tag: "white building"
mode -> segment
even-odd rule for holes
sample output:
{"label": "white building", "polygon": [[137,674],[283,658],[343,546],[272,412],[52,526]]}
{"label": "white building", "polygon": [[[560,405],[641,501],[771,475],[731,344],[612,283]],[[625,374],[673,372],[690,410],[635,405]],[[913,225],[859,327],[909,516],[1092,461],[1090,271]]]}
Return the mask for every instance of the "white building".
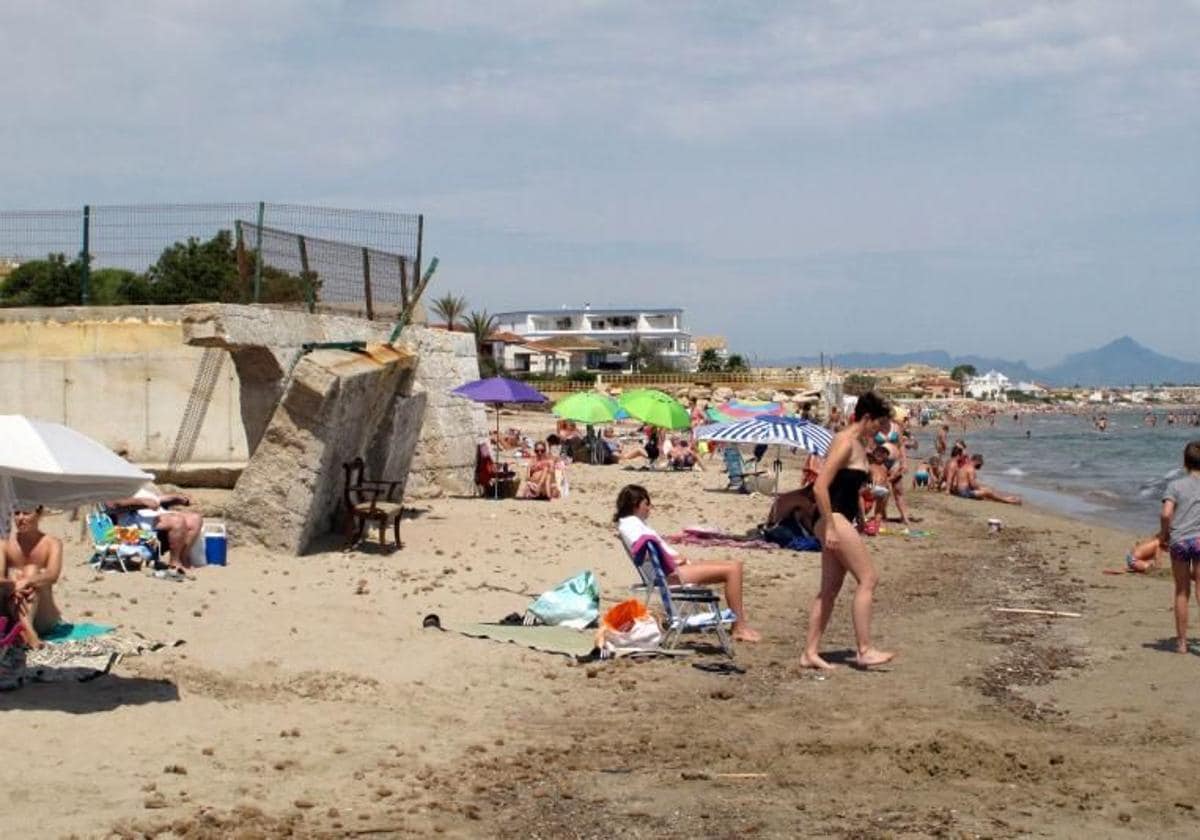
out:
{"label": "white building", "polygon": [[581,309],[527,310],[498,313],[496,327],[498,332],[510,332],[532,341],[571,338],[595,342],[599,348],[586,353],[586,368],[596,370],[623,370],[629,368],[629,352],[636,340],[651,348],[664,363],[679,370],[695,370],[696,356],[691,334],[684,328],[682,308],[648,308],[594,309],[586,305]]}
{"label": "white building", "polygon": [[1011,387],[1011,380],[1003,374],[995,370],[991,370],[984,374],[969,378],[964,387],[965,394],[973,398],[983,400],[1007,400],[1006,393]]}
{"label": "white building", "polygon": [[1008,390],[1017,391],[1030,397],[1044,397],[1048,392],[1046,388],[1034,382],[1020,381]]}

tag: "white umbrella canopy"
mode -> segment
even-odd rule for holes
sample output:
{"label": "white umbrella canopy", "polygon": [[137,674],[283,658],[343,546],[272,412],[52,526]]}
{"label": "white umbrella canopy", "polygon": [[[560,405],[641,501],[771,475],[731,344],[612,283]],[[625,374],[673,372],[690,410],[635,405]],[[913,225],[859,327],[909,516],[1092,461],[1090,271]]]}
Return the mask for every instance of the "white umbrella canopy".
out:
{"label": "white umbrella canopy", "polygon": [[0,498],[7,489],[8,505],[0,504],[0,508],[27,505],[46,505],[66,507],[131,495],[153,478],[90,437],[57,423],[31,419],[22,415],[0,415]]}

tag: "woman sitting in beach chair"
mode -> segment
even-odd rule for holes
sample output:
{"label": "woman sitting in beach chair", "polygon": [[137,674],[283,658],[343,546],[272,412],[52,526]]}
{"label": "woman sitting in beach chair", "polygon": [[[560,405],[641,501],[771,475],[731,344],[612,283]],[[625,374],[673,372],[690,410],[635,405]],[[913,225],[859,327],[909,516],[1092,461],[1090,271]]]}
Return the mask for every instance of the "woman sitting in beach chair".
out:
{"label": "woman sitting in beach chair", "polygon": [[638,554],[647,540],[652,540],[659,551],[660,561],[670,584],[724,584],[727,602],[737,617],[731,629],[734,640],[755,642],[761,639],[760,633],[748,627],[742,594],[743,586],[743,563],[739,560],[707,561],[692,562],[682,556],[659,536],[646,522],[652,506],[648,492],[644,487],[630,484],[623,488],[618,495],[614,520],[622,541],[632,557]]}
{"label": "woman sitting in beach chair", "polygon": [[517,492],[517,499],[533,499],[552,500],[561,497],[561,488],[560,484],[561,468],[549,454],[547,444],[539,441],[534,448],[534,459],[529,466],[527,476],[522,482]]}

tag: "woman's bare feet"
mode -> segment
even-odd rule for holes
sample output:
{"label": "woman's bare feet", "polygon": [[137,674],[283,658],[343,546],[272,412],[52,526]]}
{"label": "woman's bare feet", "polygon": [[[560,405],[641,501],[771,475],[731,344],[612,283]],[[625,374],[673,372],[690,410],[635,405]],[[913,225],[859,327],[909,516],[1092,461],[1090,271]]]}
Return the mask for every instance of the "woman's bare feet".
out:
{"label": "woman's bare feet", "polygon": [[819,654],[812,654],[805,652],[800,656],[800,666],[803,668],[825,670],[834,670],[835,666],[822,658]]}
{"label": "woman's bare feet", "polygon": [[1176,652],[1180,654],[1186,654],[1189,652],[1188,647],[1188,643],[1186,639],[1182,640],[1177,640],[1176,648]]}
{"label": "woman's bare feet", "polygon": [[881,651],[874,648],[870,648],[865,651],[860,652],[855,659],[855,664],[862,669],[885,664],[893,659],[897,655],[893,652]]}
{"label": "woman's bare feet", "polygon": [[761,635],[759,632],[747,627],[740,626],[732,630],[732,638],[736,641],[752,642],[752,643],[761,641]]}

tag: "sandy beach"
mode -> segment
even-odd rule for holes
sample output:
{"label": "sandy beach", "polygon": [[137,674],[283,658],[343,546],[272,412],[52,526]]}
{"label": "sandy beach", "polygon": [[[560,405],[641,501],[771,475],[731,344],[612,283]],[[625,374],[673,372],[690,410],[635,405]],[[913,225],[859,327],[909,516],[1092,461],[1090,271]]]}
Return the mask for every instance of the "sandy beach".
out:
{"label": "sandy beach", "polygon": [[[820,571],[816,553],[745,550],[750,618],[766,639],[735,648],[743,674],[713,674],[691,666],[720,656],[578,664],[563,656],[421,627],[424,615],[437,613],[448,628],[520,613],[535,595],[583,568],[595,571],[606,605],[624,598],[634,575],[610,525],[614,498],[624,483],[643,483],[655,500],[652,524],[665,535],[697,523],[742,533],[762,519],[770,498],[722,492],[724,477],[715,459],[704,472],[672,473],[574,465],[569,499],[550,503],[451,498],[415,502],[403,526],[404,550],[343,552],[334,537],[324,552],[295,559],[234,547],[227,568],[200,568],[192,581],[174,583],[138,574],[97,574],[88,569],[77,523],[48,516],[45,529],[67,540],[67,569],[57,597],[69,620],[118,624],[121,632],[182,645],[124,658],[110,674],[86,683],[35,684],[0,696],[9,762],[0,808],[7,831],[48,836],[272,837],[277,836],[646,837],[998,837],[1195,836],[1200,827],[1191,733],[1200,658],[1174,654],[1169,569],[1146,576],[1114,575],[1134,537],[1039,512],[918,492],[909,496],[930,537],[879,536],[869,543],[882,575],[876,606],[876,641],[900,654],[892,666],[867,673],[842,666],[827,677],[796,668],[803,626]],[[826,650],[843,662],[852,650],[848,583],[827,636]],[[1002,613],[996,607],[1068,611],[1081,618]],[[219,510],[227,496],[215,491],[197,494],[205,508]],[[696,559],[735,553],[728,549],[684,549]],[[988,533],[989,517],[1003,518],[1003,531]]]}

